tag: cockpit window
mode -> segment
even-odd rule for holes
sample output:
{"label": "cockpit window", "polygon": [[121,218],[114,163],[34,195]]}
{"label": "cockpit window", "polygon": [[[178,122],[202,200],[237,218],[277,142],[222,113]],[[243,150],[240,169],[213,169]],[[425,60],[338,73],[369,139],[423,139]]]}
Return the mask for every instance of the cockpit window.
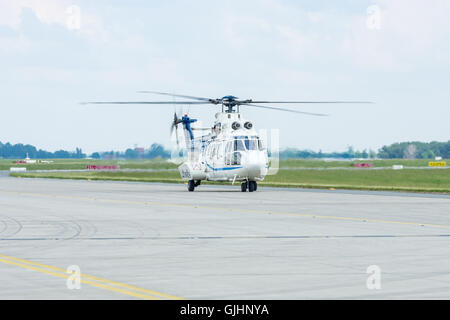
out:
{"label": "cockpit window", "polygon": [[258,139],[258,148],[261,152],[262,151],[264,150],[264,146],[262,140]]}
{"label": "cockpit window", "polygon": [[245,142],[245,146],[247,150],[257,150],[257,140],[251,139],[245,139],[244,142]]}
{"label": "cockpit window", "polygon": [[232,151],[232,142],[230,141],[229,140],[226,144],[225,152],[228,153]]}
{"label": "cockpit window", "polygon": [[242,140],[234,140],[234,151],[245,151],[245,148]]}
{"label": "cockpit window", "polygon": [[256,137],[240,136],[238,136],[234,138],[233,149],[235,151],[257,150],[263,150],[262,144],[261,144],[260,140]]}

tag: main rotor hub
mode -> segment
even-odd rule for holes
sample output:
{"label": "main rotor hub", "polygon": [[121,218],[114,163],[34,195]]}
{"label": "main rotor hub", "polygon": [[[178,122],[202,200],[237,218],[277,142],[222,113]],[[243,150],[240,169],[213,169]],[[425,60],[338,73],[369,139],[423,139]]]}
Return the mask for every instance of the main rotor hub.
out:
{"label": "main rotor hub", "polygon": [[235,106],[239,106],[239,101],[235,100],[239,98],[236,97],[231,95],[228,96],[224,96],[221,100],[223,106],[227,108],[224,111],[224,112],[229,113],[236,112]]}

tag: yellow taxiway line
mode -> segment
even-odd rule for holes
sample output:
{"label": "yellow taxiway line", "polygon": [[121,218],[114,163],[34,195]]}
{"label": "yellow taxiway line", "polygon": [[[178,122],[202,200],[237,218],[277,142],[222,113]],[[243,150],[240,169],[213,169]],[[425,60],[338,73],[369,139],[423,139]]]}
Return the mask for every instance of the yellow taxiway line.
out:
{"label": "yellow taxiway line", "polygon": [[[123,283],[85,274],[80,274],[80,282],[86,284],[99,288],[123,294],[137,298],[152,300],[170,299],[173,300],[181,300],[182,298],[147,289],[134,286]],[[34,262],[5,255],[0,254],[0,262],[2,263],[11,265],[57,277],[69,279],[73,274],[67,273],[65,269]]]}

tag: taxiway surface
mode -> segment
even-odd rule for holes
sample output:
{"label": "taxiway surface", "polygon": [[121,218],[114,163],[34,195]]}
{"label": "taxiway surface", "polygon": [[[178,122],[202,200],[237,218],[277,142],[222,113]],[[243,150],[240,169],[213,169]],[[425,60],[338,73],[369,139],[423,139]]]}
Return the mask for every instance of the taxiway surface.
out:
{"label": "taxiway surface", "polygon": [[[185,185],[39,179],[21,179],[2,176],[0,182],[0,299],[176,299],[385,299],[450,298],[450,196],[379,192],[335,191],[266,188],[261,187],[254,193],[241,193],[239,187],[201,186],[190,194]],[[369,265],[380,271],[380,289],[369,289],[373,274],[367,273]],[[75,289],[78,278],[67,272],[68,267],[82,272],[80,289]]]}

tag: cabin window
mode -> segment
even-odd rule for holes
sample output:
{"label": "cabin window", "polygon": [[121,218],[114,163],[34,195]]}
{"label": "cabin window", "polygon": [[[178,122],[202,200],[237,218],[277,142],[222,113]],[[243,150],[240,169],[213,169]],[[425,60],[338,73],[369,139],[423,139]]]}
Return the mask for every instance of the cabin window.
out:
{"label": "cabin window", "polygon": [[232,152],[232,143],[233,142],[229,141],[226,143],[225,153],[229,153]]}
{"label": "cabin window", "polygon": [[217,144],[216,147],[216,158],[218,159],[220,157],[221,151],[221,144]]}

